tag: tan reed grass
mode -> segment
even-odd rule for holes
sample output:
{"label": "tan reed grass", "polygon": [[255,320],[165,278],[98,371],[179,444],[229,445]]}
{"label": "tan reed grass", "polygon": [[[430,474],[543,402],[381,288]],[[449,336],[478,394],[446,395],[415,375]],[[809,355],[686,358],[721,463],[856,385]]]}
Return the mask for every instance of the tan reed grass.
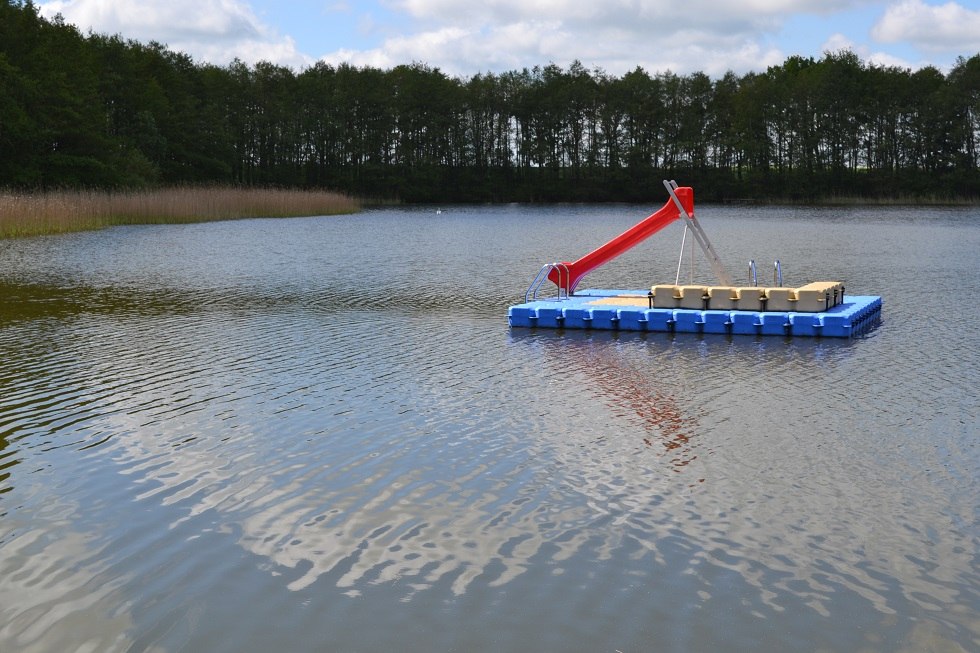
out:
{"label": "tan reed grass", "polygon": [[97,229],[109,226],[127,224],[183,223],[265,217],[289,217],[334,215],[357,212],[361,203],[350,197],[336,192],[275,189],[256,189],[225,187],[202,188],[176,188],[122,192],[72,190],[33,194],[0,193],[0,238],[61,233]]}

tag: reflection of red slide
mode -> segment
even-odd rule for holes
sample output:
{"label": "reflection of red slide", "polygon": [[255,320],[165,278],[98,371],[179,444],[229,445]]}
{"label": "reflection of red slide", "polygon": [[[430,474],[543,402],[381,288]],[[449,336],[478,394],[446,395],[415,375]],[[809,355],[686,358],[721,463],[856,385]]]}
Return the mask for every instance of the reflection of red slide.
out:
{"label": "reflection of red slide", "polygon": [[[548,278],[560,288],[564,288],[569,294],[573,293],[580,280],[589,272],[622,254],[682,216],[673,200],[669,199],[662,208],[639,223],[603,245],[574,262],[564,262],[549,272]],[[675,192],[689,216],[694,214],[694,196],[692,187],[677,187]],[[561,265],[568,269],[567,275]]]}

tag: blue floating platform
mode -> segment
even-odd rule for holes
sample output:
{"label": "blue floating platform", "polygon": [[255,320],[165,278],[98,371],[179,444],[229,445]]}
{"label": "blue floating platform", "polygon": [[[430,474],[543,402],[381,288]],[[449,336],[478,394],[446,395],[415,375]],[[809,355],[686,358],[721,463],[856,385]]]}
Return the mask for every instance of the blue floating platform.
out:
{"label": "blue floating platform", "polygon": [[824,312],[712,310],[698,310],[674,308],[650,308],[647,291],[594,289],[577,292],[569,297],[536,300],[511,306],[508,311],[509,325],[515,328],[552,328],[660,332],[796,336],[850,338],[866,332],[879,323],[883,299],[878,296],[846,296],[841,303]]}

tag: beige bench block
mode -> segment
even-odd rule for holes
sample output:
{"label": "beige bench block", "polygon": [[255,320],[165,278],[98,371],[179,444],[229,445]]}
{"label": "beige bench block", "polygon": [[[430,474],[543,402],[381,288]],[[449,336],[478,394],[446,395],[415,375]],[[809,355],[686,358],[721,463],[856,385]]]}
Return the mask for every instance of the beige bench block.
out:
{"label": "beige bench block", "polygon": [[840,282],[832,281],[821,281],[807,284],[797,289],[798,303],[797,311],[820,312],[841,303],[843,294],[843,286]]}
{"label": "beige bench block", "polygon": [[681,308],[698,310],[704,308],[704,297],[707,292],[707,287],[703,286],[680,286],[680,298],[678,306]]}
{"label": "beige bench block", "polygon": [[833,288],[835,286],[839,285],[839,282],[829,281],[818,281],[816,282],[811,282],[798,288],[798,290],[818,290],[822,291]]}
{"label": "beige bench block", "polygon": [[653,302],[654,308],[677,308],[680,297],[680,291],[679,286],[673,285],[655,285],[650,289],[654,296]]}
{"label": "beige bench block", "polygon": [[737,296],[736,308],[740,310],[760,311],[762,307],[762,302],[761,300],[764,296],[765,288],[754,287],[738,287],[734,289]]}
{"label": "beige bench block", "polygon": [[766,288],[766,296],[767,298],[766,311],[796,311],[797,293],[796,288],[778,287],[771,288]]}
{"label": "beige bench block", "polygon": [[797,290],[797,301],[795,310],[801,312],[822,312],[826,310],[827,306],[827,293],[822,290],[801,288]]}
{"label": "beige bench block", "polygon": [[707,291],[710,297],[709,308],[715,310],[730,310],[736,308],[738,296],[736,288],[719,286],[717,287],[709,287]]}

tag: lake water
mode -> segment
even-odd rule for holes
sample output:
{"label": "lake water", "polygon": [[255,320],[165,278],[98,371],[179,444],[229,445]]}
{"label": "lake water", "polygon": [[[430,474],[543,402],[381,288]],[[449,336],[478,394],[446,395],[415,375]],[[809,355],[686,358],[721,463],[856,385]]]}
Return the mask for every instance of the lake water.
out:
{"label": "lake water", "polygon": [[[660,207],[604,206],[389,208],[347,217],[134,227],[0,243],[0,651],[713,651],[967,651],[980,649],[980,507],[978,427],[980,356],[980,209],[699,207],[699,218],[729,270],[744,284],[748,259],[755,258],[765,282],[779,257],[787,286],[822,279],[842,280],[849,293],[884,296],[882,324],[855,340],[510,330],[505,315],[543,263],[577,258]],[[677,223],[585,279],[580,287],[639,288],[674,280],[682,229]],[[693,278],[711,281],[702,260]]]}

